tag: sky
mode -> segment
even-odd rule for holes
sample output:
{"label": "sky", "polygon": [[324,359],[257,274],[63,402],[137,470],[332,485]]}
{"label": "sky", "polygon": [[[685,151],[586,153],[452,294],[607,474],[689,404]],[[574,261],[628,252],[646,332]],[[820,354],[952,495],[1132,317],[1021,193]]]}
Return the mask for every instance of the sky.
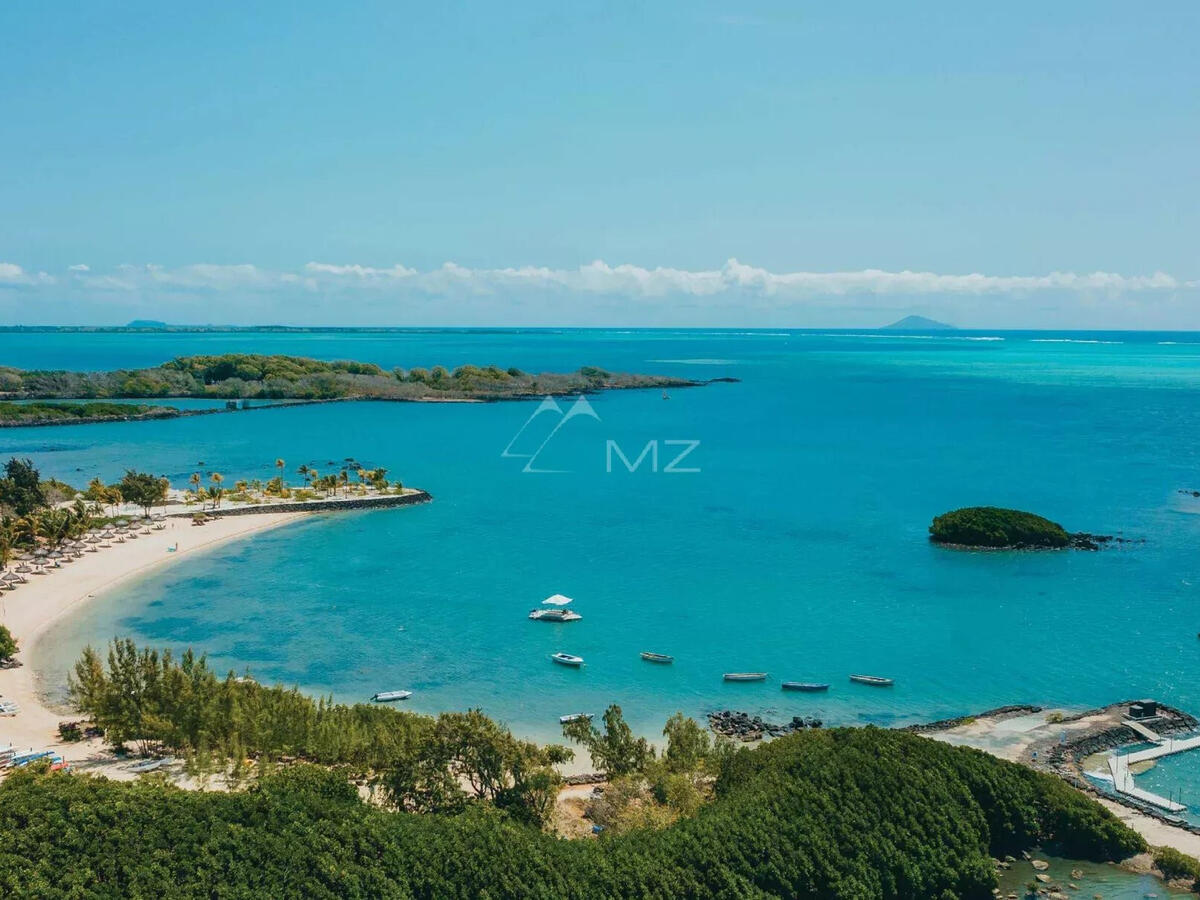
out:
{"label": "sky", "polygon": [[709,2],[305,3],[54,2],[0,5],[0,324],[120,324],[135,317],[198,324],[872,327],[913,312],[967,327],[1200,329],[1200,3],[922,3]]}

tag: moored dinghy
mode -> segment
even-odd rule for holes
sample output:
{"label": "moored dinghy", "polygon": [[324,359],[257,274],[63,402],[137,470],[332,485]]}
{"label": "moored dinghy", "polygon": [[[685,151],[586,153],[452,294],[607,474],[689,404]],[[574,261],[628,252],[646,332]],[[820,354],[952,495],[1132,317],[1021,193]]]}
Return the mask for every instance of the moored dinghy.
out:
{"label": "moored dinghy", "polygon": [[879,676],[856,674],[849,675],[850,681],[866,685],[881,687],[894,685],[894,679]]}
{"label": "moored dinghy", "polygon": [[581,666],[585,660],[581,657],[562,652],[558,652],[551,655],[551,659],[556,663],[567,666],[576,667]]}
{"label": "moored dinghy", "polygon": [[642,660],[654,663],[665,664],[671,664],[674,660],[673,656],[646,651],[642,651],[640,655]]}
{"label": "moored dinghy", "polygon": [[786,681],[781,683],[781,689],[789,691],[812,692],[819,692],[828,691],[830,686],[828,683],[816,683],[804,682]]}
{"label": "moored dinghy", "polygon": [[375,702],[391,702],[408,699],[413,693],[407,690],[394,690],[388,691],[377,692],[370,698]]}
{"label": "moored dinghy", "polygon": [[725,673],[723,677],[725,681],[739,682],[764,681],[767,677],[767,673],[763,672],[745,672],[743,673]]}

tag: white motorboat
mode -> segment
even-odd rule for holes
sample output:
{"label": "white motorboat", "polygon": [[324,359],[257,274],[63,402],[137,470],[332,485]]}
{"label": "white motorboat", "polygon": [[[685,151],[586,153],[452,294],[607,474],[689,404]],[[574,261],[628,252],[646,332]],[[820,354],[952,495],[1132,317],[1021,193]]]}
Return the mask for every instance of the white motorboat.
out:
{"label": "white motorboat", "polygon": [[574,611],[562,608],[540,608],[532,610],[529,614],[530,620],[554,622],[565,622],[581,620],[582,616]]}
{"label": "white motorboat", "polygon": [[376,692],[371,698],[373,702],[392,702],[407,699],[412,696],[412,691],[404,690],[393,690],[389,691]]}
{"label": "white motorboat", "polygon": [[567,666],[578,667],[582,665],[584,661],[582,657],[562,652],[558,652],[551,655],[551,659],[556,663]]}
{"label": "white motorboat", "polygon": [[560,724],[565,724],[576,721],[585,720],[589,721],[593,718],[593,714],[587,713],[577,713],[560,716],[559,718]]}

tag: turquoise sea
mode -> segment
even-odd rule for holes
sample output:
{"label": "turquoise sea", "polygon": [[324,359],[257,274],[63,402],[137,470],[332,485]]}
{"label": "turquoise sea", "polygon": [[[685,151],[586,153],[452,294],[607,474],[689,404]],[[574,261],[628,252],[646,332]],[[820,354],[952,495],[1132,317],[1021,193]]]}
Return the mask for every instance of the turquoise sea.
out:
{"label": "turquoise sea", "polygon": [[[45,474],[78,483],[138,466],[168,475],[180,487],[197,468],[235,478],[272,477],[275,457],[330,470],[350,456],[431,492],[436,501],[423,507],[315,518],[191,559],[103,597],[50,632],[35,656],[53,692],[83,645],[119,635],[154,644],[203,649],[218,665],[353,701],[381,689],[412,688],[411,709],[428,712],[479,706],[530,737],[555,737],[558,715],[620,703],[637,728],[655,735],[668,715],[732,707],[778,718],[815,714],[830,723],[899,723],[958,715],[1016,701],[1081,707],[1148,695],[1200,712],[1200,501],[1178,492],[1200,487],[1200,334],[970,332],[917,336],[878,331],[460,331],[192,334],[0,333],[0,365],[97,369],[154,364],[183,353],[242,351],[359,359],[392,366],[487,364],[558,372],[584,366],[742,381],[686,390],[607,393],[590,399],[593,415],[539,413],[537,402],[476,405],[359,403],[255,411],[168,421],[0,431],[0,454],[30,456]],[[926,526],[937,512],[974,503],[1024,507],[1078,529],[1145,540],[1095,553],[963,553],[929,546]],[[529,622],[527,611],[556,591],[572,596],[584,620],[562,626]],[[659,443],[658,471],[605,467],[610,440],[632,461],[651,440]],[[784,695],[783,679],[829,681],[827,695]],[[876,690],[848,683],[852,671],[892,676],[896,687]],[[766,670],[766,684],[724,684],[723,671]],[[579,672],[554,666],[547,656],[558,649],[586,657]],[[671,668],[641,663],[642,649],[674,654]],[[683,446],[670,441],[699,442],[674,473],[663,470]],[[524,456],[546,441],[533,467],[556,471],[528,474]]]}

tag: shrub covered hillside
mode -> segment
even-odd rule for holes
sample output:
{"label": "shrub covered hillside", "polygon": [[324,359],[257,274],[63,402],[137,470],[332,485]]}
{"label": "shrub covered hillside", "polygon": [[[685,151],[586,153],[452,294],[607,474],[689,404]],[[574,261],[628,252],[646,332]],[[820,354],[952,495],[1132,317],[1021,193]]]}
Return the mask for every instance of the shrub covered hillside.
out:
{"label": "shrub covered hillside", "polygon": [[967,507],[936,516],[929,529],[931,538],[934,542],[971,547],[996,548],[1061,548],[1069,545],[1071,537],[1061,525],[1034,514],[1017,510],[993,507]]}
{"label": "shrub covered hillside", "polygon": [[376,364],[348,361],[327,361],[283,355],[226,354],[180,357],[156,367],[105,372],[75,372],[51,370],[21,370],[0,365],[0,396],[19,399],[85,399],[191,397],[212,398],[297,399],[301,400],[363,398],[398,400],[441,399],[498,399],[553,393],[559,395],[611,388],[688,386],[691,380],[655,375],[615,374],[588,365],[572,373],[529,374],[515,368],[463,365],[452,371],[442,367],[384,370]]}
{"label": "shrub covered hillside", "polygon": [[1052,777],[966,749],[898,732],[867,728],[797,734],[727,758],[717,779],[715,799],[696,814],[662,830],[642,830],[592,841],[561,841],[484,804],[472,804],[456,815],[389,812],[363,804],[342,774],[302,765],[263,778],[245,792],[184,792],[153,783],[125,784],[76,775],[17,772],[0,786],[0,897],[304,897],[539,898],[693,897],[990,898],[996,877],[989,856],[1013,852],[1037,843],[1057,844],[1064,854],[1114,860],[1144,849],[1141,839],[1099,806]]}

